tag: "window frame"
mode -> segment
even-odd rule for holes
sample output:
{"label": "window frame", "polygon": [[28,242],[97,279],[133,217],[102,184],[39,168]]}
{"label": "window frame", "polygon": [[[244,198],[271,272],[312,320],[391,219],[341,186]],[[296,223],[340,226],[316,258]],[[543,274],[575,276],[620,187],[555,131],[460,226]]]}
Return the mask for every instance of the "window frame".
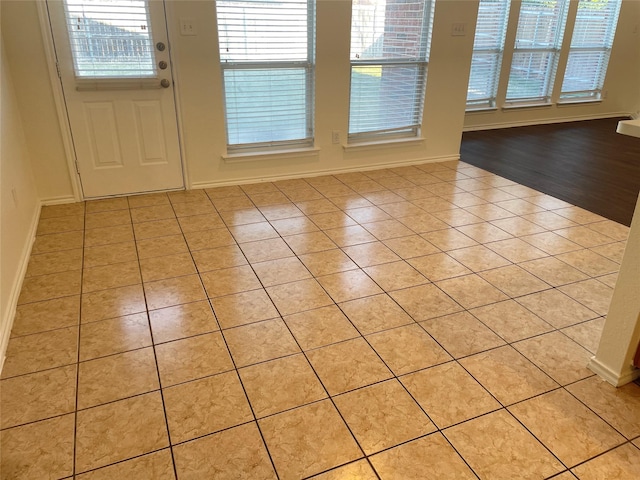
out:
{"label": "window frame", "polygon": [[[348,144],[357,145],[358,143],[401,140],[406,139],[414,139],[420,136],[426,89],[426,84],[435,5],[435,0],[420,0],[424,3],[419,51],[424,53],[420,57],[392,59],[388,58],[364,59],[354,58],[350,50],[350,84],[348,126]],[[392,128],[352,132],[353,95],[354,91],[353,87],[354,69],[363,67],[396,68],[417,67],[417,75],[421,80],[421,84],[412,92],[415,97],[416,122],[410,125]],[[353,23],[350,30],[350,37],[353,37]]]}
{"label": "window frame", "polygon": [[[607,0],[610,2],[615,2],[615,10],[606,26],[607,33],[602,46],[574,46],[574,41],[576,37],[581,5],[584,0],[578,0],[576,14],[573,24],[573,32],[567,56],[567,62],[563,76],[559,99],[559,103],[576,103],[602,100],[602,93],[614,40],[622,4],[622,0]],[[594,72],[593,78],[596,88],[585,90],[565,90],[565,84],[570,66],[572,54],[576,53],[580,54],[585,52],[599,53],[603,54],[603,59],[599,63],[598,69]]]}
{"label": "window frame", "polygon": [[[315,72],[316,50],[316,6],[317,0],[305,0],[307,4],[307,57],[305,61],[300,60],[232,61],[223,59],[221,54],[220,63],[222,82],[222,94],[226,141],[228,155],[241,154],[246,154],[313,147],[315,140],[314,135],[315,113]],[[289,69],[305,69],[305,124],[304,129],[306,133],[304,138],[281,140],[273,140],[245,143],[230,143],[229,115],[227,101],[227,94],[228,86],[226,81],[225,72],[229,71],[252,70],[270,70],[283,71]],[[218,40],[222,49],[220,17],[217,15]],[[244,0],[229,0],[240,2]]]}
{"label": "window frame", "polygon": [[[522,47],[518,44],[520,40],[519,36],[522,17],[525,6],[529,0],[521,0],[520,2],[514,43],[510,53],[510,62],[509,69],[506,80],[507,84],[504,96],[504,107],[525,106],[550,105],[552,101],[556,79],[558,75],[558,68],[561,58],[565,31],[569,22],[569,18],[570,0],[555,0],[562,5],[559,8],[556,30],[553,36],[554,40],[549,46],[545,47],[526,46]],[[538,53],[550,55],[551,59],[547,67],[544,72],[545,77],[541,96],[517,97],[509,97],[509,89],[514,71],[514,58],[520,54],[536,54]],[[536,2],[541,0],[530,0]]]}

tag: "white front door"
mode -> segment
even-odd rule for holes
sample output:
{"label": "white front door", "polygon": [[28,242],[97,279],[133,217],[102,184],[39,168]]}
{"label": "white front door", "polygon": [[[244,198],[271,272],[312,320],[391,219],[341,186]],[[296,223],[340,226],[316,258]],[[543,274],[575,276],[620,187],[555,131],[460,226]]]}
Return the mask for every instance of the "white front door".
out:
{"label": "white front door", "polygon": [[83,193],[86,198],[182,188],[184,186],[164,6],[163,0],[47,0],[59,70]]}

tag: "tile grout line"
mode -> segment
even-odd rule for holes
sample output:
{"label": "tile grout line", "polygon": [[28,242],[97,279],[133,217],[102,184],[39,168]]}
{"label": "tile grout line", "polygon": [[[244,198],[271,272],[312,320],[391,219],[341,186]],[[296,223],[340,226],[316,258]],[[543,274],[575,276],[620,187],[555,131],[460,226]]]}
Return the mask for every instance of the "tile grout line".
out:
{"label": "tile grout line", "polygon": [[72,465],[72,478],[76,475],[77,454],[78,432],[78,411],[79,397],[80,375],[81,336],[82,324],[82,304],[83,297],[84,263],[85,259],[84,259],[86,244],[85,234],[86,230],[87,202],[83,202],[84,206],[83,226],[82,235],[83,239],[82,246],[82,266],[80,276],[80,292],[79,299],[78,322],[76,365],[75,403],[74,414],[73,446]]}

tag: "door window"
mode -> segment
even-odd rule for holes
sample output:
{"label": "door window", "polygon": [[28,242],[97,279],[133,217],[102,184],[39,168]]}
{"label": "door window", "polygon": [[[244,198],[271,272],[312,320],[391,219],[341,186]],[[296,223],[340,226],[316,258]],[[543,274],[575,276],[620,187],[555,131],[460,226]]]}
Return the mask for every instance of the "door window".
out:
{"label": "door window", "polygon": [[153,39],[147,1],[143,0],[65,0],[65,14],[76,78],[152,78],[156,76]]}

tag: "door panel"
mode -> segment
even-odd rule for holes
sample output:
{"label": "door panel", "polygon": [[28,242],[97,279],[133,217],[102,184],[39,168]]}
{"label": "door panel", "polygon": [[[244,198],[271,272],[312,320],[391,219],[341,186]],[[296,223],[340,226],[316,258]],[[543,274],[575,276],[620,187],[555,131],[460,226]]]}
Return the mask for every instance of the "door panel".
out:
{"label": "door panel", "polygon": [[86,198],[180,188],[184,186],[182,172],[170,62],[163,2],[156,0],[47,0],[59,69],[83,192]]}
{"label": "door panel", "polygon": [[162,115],[161,106],[158,101],[149,101],[145,102],[134,102],[136,120],[137,136],[139,140],[140,158],[141,165],[163,164],[167,163],[165,144],[162,126]]}
{"label": "door panel", "polygon": [[84,118],[86,119],[87,137],[90,143],[90,150],[94,169],[109,167],[123,167],[119,137],[117,133],[115,116],[112,102],[84,102]]}

